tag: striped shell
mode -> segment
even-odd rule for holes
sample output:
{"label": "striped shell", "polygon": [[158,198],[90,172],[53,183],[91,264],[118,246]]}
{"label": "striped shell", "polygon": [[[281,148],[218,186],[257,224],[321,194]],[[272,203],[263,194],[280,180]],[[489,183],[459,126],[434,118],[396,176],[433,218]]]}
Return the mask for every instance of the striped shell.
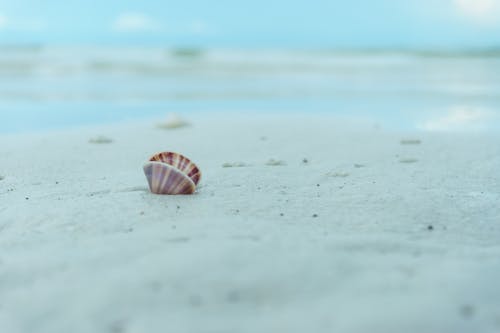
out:
{"label": "striped shell", "polygon": [[171,152],[163,152],[157,154],[150,158],[149,162],[144,165],[144,170],[151,192],[158,194],[191,194],[195,192],[196,186],[199,182],[201,177],[201,173],[197,166],[187,158],[179,154]]}

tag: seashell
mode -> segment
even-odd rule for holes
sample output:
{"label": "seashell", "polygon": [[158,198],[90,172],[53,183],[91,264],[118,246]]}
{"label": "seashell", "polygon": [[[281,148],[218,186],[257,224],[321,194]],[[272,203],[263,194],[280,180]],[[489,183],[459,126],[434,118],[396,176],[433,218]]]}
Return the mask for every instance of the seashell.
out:
{"label": "seashell", "polygon": [[418,159],[412,158],[402,158],[398,161],[401,163],[405,163],[407,164],[414,163],[418,162]]}
{"label": "seashell", "polygon": [[113,142],[114,141],[110,138],[103,136],[100,136],[96,137],[89,139],[89,143],[96,144],[108,144]]}
{"label": "seashell", "polygon": [[224,168],[239,167],[245,167],[250,166],[249,164],[242,162],[226,162],[222,164],[223,169]]}
{"label": "seashell", "polygon": [[281,166],[286,165],[286,162],[279,160],[277,160],[272,158],[268,160],[265,164],[269,166]]}
{"label": "seashell", "polygon": [[349,176],[349,173],[345,172],[339,172],[329,171],[331,172],[327,172],[326,175],[328,177],[344,178]]}
{"label": "seashell", "polygon": [[401,141],[400,139],[400,144],[405,145],[417,145],[421,144],[421,140],[417,139],[402,139]]}
{"label": "seashell", "polygon": [[174,113],[168,115],[166,121],[157,125],[158,128],[167,129],[176,129],[184,127],[190,126],[190,123],[185,120],[178,115]]}
{"label": "seashell", "polygon": [[157,194],[190,194],[194,193],[197,185],[201,178],[201,173],[197,166],[187,158],[180,154],[172,152],[164,152],[153,155],[148,162],[143,167],[151,192]]}

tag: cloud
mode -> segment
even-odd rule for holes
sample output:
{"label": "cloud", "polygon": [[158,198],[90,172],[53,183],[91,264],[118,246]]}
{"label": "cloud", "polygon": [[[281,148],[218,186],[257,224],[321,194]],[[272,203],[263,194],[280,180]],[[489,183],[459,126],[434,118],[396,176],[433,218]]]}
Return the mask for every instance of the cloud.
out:
{"label": "cloud", "polygon": [[119,14],[119,16],[114,20],[112,27],[114,31],[123,32],[148,32],[157,31],[161,30],[161,24],[154,19],[142,13],[130,12]]}
{"label": "cloud", "polygon": [[0,15],[0,30],[6,28],[8,25],[8,21],[7,17],[1,14]]}
{"label": "cloud", "polygon": [[38,19],[13,17],[15,18],[8,17],[4,15],[0,14],[0,30],[17,31],[26,32],[41,31],[46,29],[46,25],[45,21]]}
{"label": "cloud", "polygon": [[458,131],[481,130],[488,127],[491,121],[495,118],[495,114],[492,110],[488,109],[463,106],[458,106],[450,109],[445,116],[428,120],[417,127],[420,129],[430,131]]}
{"label": "cloud", "polygon": [[494,23],[500,23],[500,0],[453,0],[454,5],[459,14],[465,18],[469,20],[473,21],[477,23],[489,24]]}
{"label": "cloud", "polygon": [[210,33],[210,30],[205,22],[201,20],[194,20],[190,22],[189,27],[188,29],[190,33],[197,35],[204,35]]}

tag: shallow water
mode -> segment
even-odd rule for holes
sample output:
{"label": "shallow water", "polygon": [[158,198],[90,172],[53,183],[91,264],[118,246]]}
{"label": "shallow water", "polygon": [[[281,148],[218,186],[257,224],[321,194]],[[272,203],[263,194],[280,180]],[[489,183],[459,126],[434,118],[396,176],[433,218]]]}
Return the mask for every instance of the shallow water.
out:
{"label": "shallow water", "polygon": [[494,53],[434,53],[396,52],[256,51],[143,48],[106,48],[0,47],[0,132],[30,131],[162,116],[172,112],[181,113],[219,111],[244,112],[319,112],[367,118],[383,126],[399,129],[417,129],[429,131],[490,131],[500,129],[500,54]]}

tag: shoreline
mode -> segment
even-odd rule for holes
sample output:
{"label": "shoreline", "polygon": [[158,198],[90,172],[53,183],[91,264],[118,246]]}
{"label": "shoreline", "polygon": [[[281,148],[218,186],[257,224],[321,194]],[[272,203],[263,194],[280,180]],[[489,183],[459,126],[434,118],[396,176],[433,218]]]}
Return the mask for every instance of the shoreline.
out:
{"label": "shoreline", "polygon": [[[186,113],[190,126],[173,129],[160,129],[154,120],[35,133],[0,135],[0,202],[0,295],[0,332],[88,332],[115,331],[140,332],[167,329],[174,332],[207,331],[270,332],[340,331],[361,332],[449,332],[494,331],[500,329],[496,283],[500,278],[498,266],[500,229],[500,181],[497,176],[500,154],[498,133],[432,133],[388,130],[375,123],[334,116],[302,114],[244,115]],[[158,196],[150,193],[141,166],[152,154],[166,150],[181,152],[197,164],[204,175],[195,196]]]}

